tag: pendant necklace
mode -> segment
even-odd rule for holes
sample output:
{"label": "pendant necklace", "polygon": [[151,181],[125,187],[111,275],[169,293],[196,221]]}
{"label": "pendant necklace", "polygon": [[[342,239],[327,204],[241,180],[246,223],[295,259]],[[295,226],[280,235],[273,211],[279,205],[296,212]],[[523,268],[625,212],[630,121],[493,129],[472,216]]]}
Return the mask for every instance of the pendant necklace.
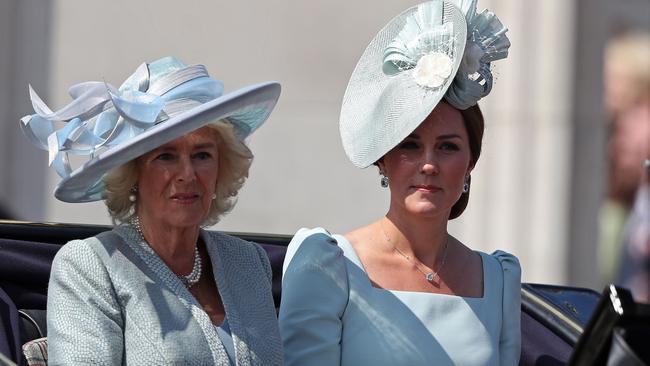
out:
{"label": "pendant necklace", "polygon": [[392,246],[395,251],[415,266],[417,270],[423,274],[425,278],[425,280],[431,283],[438,282],[439,274],[442,270],[446,262],[448,244],[449,238],[447,237],[443,251],[443,255],[441,263],[438,270],[431,272],[425,267],[426,271],[421,268],[425,266],[421,262],[415,260],[403,252],[392,242],[390,238],[385,231],[382,224],[380,223],[380,228],[384,236],[386,241]]}

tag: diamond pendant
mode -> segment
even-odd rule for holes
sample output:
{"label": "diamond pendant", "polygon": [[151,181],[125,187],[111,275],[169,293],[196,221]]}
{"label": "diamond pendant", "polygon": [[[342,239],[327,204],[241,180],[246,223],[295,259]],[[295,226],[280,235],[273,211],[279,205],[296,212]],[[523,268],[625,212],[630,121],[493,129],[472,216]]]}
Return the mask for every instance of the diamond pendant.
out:
{"label": "diamond pendant", "polygon": [[425,277],[427,281],[432,282],[434,281],[434,277],[437,277],[431,272],[430,272],[426,274]]}

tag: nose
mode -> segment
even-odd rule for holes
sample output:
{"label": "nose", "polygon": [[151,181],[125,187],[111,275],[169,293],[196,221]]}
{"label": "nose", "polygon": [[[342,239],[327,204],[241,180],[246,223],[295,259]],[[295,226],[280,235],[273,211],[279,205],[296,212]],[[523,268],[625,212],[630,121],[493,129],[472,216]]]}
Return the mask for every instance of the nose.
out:
{"label": "nose", "polygon": [[179,160],[179,168],[177,176],[177,180],[180,182],[189,182],[194,181],[196,177],[196,173],[194,165],[189,157],[184,157]]}
{"label": "nose", "polygon": [[438,174],[439,171],[438,170],[437,164],[432,163],[428,162],[425,162],[422,166],[421,171],[423,174],[428,175],[434,175]]}
{"label": "nose", "polygon": [[431,151],[426,151],[423,157],[423,160],[421,164],[421,173],[428,175],[435,175],[439,173],[439,166],[436,157],[435,153]]}

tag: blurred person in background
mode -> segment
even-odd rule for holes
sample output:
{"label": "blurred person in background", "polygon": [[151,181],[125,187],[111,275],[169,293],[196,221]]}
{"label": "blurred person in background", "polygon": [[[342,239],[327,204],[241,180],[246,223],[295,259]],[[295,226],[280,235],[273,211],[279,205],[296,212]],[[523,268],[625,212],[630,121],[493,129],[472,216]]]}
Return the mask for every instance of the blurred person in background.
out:
{"label": "blurred person in background", "polygon": [[622,235],[622,243],[623,243],[618,281],[621,285],[631,290],[635,300],[639,302],[650,303],[650,154],[644,162],[644,171],[643,180],[636,193],[634,204],[624,227]]}
{"label": "blurred person in background", "polygon": [[603,283],[618,282],[622,273],[628,273],[623,276],[628,277],[630,268],[623,268],[622,263],[630,264],[624,259],[627,248],[623,248],[627,234],[624,230],[641,184],[644,178],[644,160],[650,156],[650,34],[642,32],[628,32],[612,39],[607,46],[605,52],[604,86],[606,111],[608,115],[610,133],[607,144],[607,162],[608,166],[607,195],[600,212],[599,255],[599,267]]}

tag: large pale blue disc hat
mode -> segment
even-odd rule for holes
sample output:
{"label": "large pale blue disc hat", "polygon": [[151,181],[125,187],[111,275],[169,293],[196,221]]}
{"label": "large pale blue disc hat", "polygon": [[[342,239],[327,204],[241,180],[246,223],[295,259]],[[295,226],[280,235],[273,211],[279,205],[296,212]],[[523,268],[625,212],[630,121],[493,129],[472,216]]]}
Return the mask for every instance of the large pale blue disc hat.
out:
{"label": "large pale blue disc hat", "polygon": [[457,109],[464,110],[474,105],[491,90],[493,80],[490,62],[507,57],[510,42],[504,34],[507,30],[493,13],[486,10],[480,13],[476,12],[477,0],[434,0],[411,7],[394,18],[377,34],[364,51],[353,72],[344,95],[340,117],[340,132],[345,152],[354,165],[362,168],[372,165],[415,130],[443,98]]}
{"label": "large pale blue disc hat", "polygon": [[[243,140],[264,123],[275,106],[280,94],[280,85],[274,81],[252,85],[224,94],[223,83],[210,77],[204,65],[186,65],[172,57],[166,57],[148,64],[144,62],[118,89],[105,82],[86,82],[72,86],[68,91],[74,101],[54,113],[30,87],[30,96],[35,113],[22,118],[20,124],[25,135],[37,146],[48,151],[50,164],[62,178],[54,192],[57,199],[67,202],[89,202],[103,199],[104,189],[103,177],[107,172],[128,162],[166,143],[213,122],[224,121],[232,124],[237,137]],[[86,156],[90,159],[73,171],[68,154]]]}

